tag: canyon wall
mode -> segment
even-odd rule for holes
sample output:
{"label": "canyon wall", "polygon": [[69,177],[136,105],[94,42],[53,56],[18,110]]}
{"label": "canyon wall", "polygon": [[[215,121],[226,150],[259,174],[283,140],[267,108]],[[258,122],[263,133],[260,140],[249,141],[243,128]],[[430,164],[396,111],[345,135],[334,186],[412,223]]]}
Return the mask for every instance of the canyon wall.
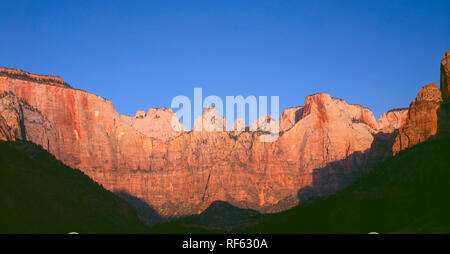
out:
{"label": "canyon wall", "polygon": [[403,108],[401,109],[394,109],[382,114],[377,122],[378,126],[378,129],[381,131],[390,133],[397,129],[401,128],[406,122],[408,115],[409,108]]}
{"label": "canyon wall", "polygon": [[[324,93],[307,96],[303,106],[287,109],[279,118],[281,133],[276,142],[261,142],[260,137],[264,132],[236,128],[232,131],[207,131],[225,127],[226,121],[213,107],[206,109],[202,117],[195,121],[202,131],[186,131],[178,121],[173,121],[174,113],[169,109],[151,109],[147,113],[140,111],[134,116],[119,115],[110,101],[84,91],[71,88],[61,78],[31,74],[21,71],[2,68],[0,72],[0,140],[24,139],[39,144],[67,165],[79,169],[111,191],[125,193],[145,201],[162,216],[173,217],[199,213],[215,201],[225,201],[242,208],[249,208],[264,212],[278,212],[289,208],[313,196],[326,196],[334,193],[359,177],[367,166],[389,156],[394,133],[404,122],[402,113],[390,112],[378,123],[370,110],[359,105],[353,105]],[[260,119],[257,124],[271,124],[275,121],[268,116]],[[242,120],[237,120],[234,127],[245,125]]]}
{"label": "canyon wall", "polygon": [[400,129],[393,146],[394,155],[400,151],[425,141],[437,133],[438,125],[438,116],[437,111],[439,108],[442,101],[441,93],[438,87],[435,83],[430,83],[422,88],[418,94],[417,98],[411,103],[406,121],[403,127]]}
{"label": "canyon wall", "polygon": [[394,155],[400,151],[413,146],[419,143],[426,141],[431,138],[446,138],[450,137],[450,112],[449,93],[450,89],[449,85],[450,61],[450,51],[446,52],[441,63],[441,84],[439,89],[436,83],[431,83],[421,88],[415,100],[410,105],[405,124],[401,127],[393,145],[393,151]]}

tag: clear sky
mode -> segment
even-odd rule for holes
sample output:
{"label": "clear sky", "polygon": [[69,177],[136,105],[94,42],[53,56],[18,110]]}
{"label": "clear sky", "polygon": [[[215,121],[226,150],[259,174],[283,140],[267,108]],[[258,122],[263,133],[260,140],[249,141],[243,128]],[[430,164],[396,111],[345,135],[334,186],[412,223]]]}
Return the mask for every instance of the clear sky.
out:
{"label": "clear sky", "polygon": [[173,96],[186,95],[193,98],[193,87],[202,87],[204,96],[216,94],[224,99],[228,95],[279,95],[281,108],[303,105],[305,96],[319,92],[326,92],[336,97],[371,108],[377,119],[381,113],[393,108],[407,107],[417,94],[421,86],[433,82],[439,83],[440,62],[445,52],[450,50],[450,1],[276,1],[211,1],[3,1],[0,6],[0,66],[22,69],[33,73],[59,75],[74,87],[91,92],[111,100],[119,113],[133,115],[139,109],[146,110],[151,107],[169,107]]}

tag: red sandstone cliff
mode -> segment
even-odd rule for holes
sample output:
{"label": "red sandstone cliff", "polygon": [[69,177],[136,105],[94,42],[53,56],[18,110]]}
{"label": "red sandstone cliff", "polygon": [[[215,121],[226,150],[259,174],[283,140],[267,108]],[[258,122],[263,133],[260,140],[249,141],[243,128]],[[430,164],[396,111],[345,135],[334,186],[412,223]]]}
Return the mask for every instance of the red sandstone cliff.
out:
{"label": "red sandstone cliff", "polygon": [[439,88],[436,83],[431,83],[421,88],[415,100],[410,105],[405,123],[400,129],[393,146],[393,151],[395,155],[400,151],[432,138],[450,137],[450,116],[449,93],[450,89],[449,85],[450,61],[450,51],[446,52],[441,63],[441,87]]}
{"label": "red sandstone cliff", "polygon": [[435,83],[430,83],[421,89],[416,99],[411,103],[406,121],[403,127],[399,129],[399,133],[396,138],[393,147],[394,155],[400,151],[425,141],[436,134],[438,129],[438,110],[442,101],[441,93],[438,87]]}
{"label": "red sandstone cliff", "polygon": [[176,118],[175,114],[172,109],[158,108],[150,108],[146,114],[144,111],[138,111],[135,116],[129,116],[121,115],[120,117],[122,121],[129,125],[136,130],[149,137],[156,138],[161,140],[166,141],[174,137],[178,136],[187,131],[182,124],[180,120]]}
{"label": "red sandstone cliff", "polygon": [[299,106],[301,107],[294,107],[285,109],[285,111],[281,114],[279,122],[279,127],[282,132],[286,131],[293,127],[303,116],[303,106]]}
{"label": "red sandstone cliff", "polygon": [[377,122],[379,130],[385,132],[392,132],[396,129],[398,129],[403,126],[406,122],[408,114],[409,109],[407,108],[403,108],[405,109],[395,109],[388,112],[382,114]]}
{"label": "red sandstone cliff", "polygon": [[[279,122],[283,132],[276,142],[260,142],[261,131],[211,131],[225,128],[226,120],[210,107],[195,124],[201,126],[202,131],[190,132],[182,129],[178,132],[173,132],[173,111],[161,109],[151,109],[147,114],[140,112],[134,117],[119,115],[110,101],[84,91],[72,89],[60,78],[36,75],[2,68],[0,75],[0,140],[26,139],[39,144],[67,165],[78,168],[111,191],[127,193],[145,201],[163,216],[176,216],[199,213],[215,201],[226,201],[236,206],[255,209],[264,212],[280,211],[293,206],[307,197],[332,194],[361,175],[370,162],[380,160],[386,156],[373,150],[379,132],[378,125],[371,111],[361,106],[349,104],[343,100],[333,98],[327,94],[315,94],[306,98],[304,106],[286,110],[281,116]],[[265,117],[261,123],[273,124],[275,120]],[[402,120],[392,125],[394,129],[401,126]],[[238,120],[235,125],[243,125]]]}

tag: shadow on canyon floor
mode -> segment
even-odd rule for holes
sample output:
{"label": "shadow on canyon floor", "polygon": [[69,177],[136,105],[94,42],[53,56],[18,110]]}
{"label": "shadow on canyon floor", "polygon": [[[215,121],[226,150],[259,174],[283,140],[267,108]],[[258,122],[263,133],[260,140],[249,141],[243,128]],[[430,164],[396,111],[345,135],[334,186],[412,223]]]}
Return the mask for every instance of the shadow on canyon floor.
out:
{"label": "shadow on canyon floor", "polygon": [[[230,231],[244,226],[248,226],[248,222],[250,218],[261,214],[254,210],[238,208],[226,202],[218,201],[214,202],[205,210],[201,214],[174,218],[165,218],[160,216],[156,210],[144,201],[124,191],[117,191],[115,194],[135,207],[141,221],[158,233],[163,233],[167,231],[167,227],[178,230],[182,232],[186,231],[193,232],[202,232],[205,230],[217,230],[218,234],[222,230]],[[161,223],[165,226],[158,227]],[[161,227],[161,231],[157,230]]]}
{"label": "shadow on canyon floor", "polygon": [[155,225],[158,224],[169,222],[169,220],[164,218],[159,215],[157,211],[144,201],[130,194],[126,191],[125,190],[121,190],[113,193],[115,194],[130,204],[135,207],[140,220],[145,224],[150,227]]}
{"label": "shadow on canyon floor", "polygon": [[231,230],[248,226],[253,217],[254,218],[261,214],[257,211],[249,209],[240,208],[232,205],[227,202],[219,201],[215,201],[205,210],[201,214],[182,217],[175,220],[180,223],[189,227],[201,227],[206,229],[221,230],[231,231]]}

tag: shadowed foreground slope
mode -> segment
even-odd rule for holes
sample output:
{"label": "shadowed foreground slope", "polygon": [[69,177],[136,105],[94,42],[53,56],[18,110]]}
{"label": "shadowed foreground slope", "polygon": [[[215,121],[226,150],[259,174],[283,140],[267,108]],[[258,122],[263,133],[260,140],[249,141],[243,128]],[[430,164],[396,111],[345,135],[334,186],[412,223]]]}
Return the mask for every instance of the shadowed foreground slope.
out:
{"label": "shadowed foreground slope", "polygon": [[449,201],[450,191],[450,140],[429,141],[407,149],[379,164],[351,185],[336,195],[324,200],[312,200],[306,204],[278,214],[264,216],[265,222],[247,229],[246,233],[366,233],[375,231],[381,233],[450,233],[450,205]]}
{"label": "shadowed foreground slope", "polygon": [[74,231],[81,233],[141,233],[146,232],[146,228],[139,220],[134,209],[130,205],[102,187],[80,171],[72,169],[64,165],[40,147],[31,143],[25,142],[12,143],[0,142],[0,233],[66,233]]}

